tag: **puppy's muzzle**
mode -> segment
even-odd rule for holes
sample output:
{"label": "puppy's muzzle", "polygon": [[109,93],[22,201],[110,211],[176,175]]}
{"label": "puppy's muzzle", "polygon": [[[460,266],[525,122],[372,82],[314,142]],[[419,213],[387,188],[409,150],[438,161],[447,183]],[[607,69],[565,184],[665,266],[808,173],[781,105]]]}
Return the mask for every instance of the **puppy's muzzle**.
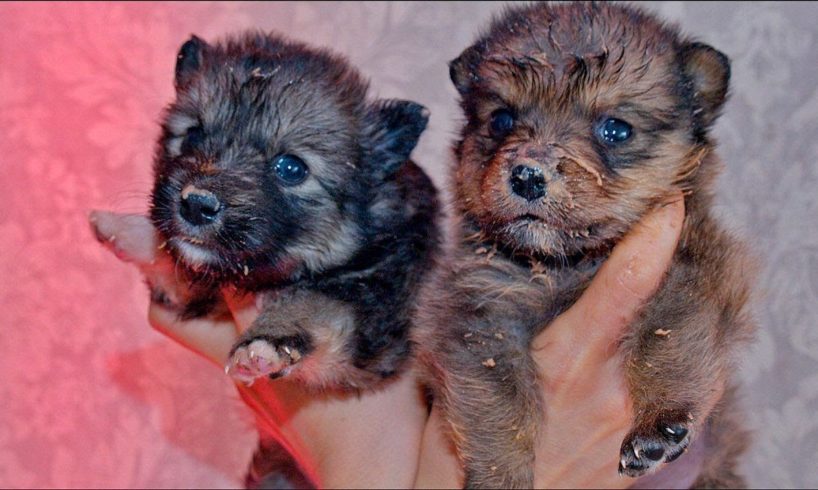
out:
{"label": "puppy's muzzle", "polygon": [[203,226],[214,222],[224,207],[215,194],[207,190],[198,188],[189,183],[182,191],[179,212],[181,216],[185,221],[194,226]]}

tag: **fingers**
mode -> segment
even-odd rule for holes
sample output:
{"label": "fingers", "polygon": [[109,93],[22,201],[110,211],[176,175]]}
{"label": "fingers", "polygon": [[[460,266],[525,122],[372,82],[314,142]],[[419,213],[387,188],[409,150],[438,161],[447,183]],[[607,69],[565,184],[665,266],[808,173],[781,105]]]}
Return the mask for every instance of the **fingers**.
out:
{"label": "fingers", "polygon": [[180,320],[177,312],[163,307],[155,303],[151,303],[148,314],[149,321],[153,328],[221,367],[227,362],[229,352],[239,337],[233,319],[229,317],[219,318],[198,318],[187,320]]}
{"label": "fingers", "polygon": [[455,488],[462,487],[464,479],[463,471],[458,459],[452,442],[444,431],[442,416],[439,406],[433,405],[430,415],[426,423],[422,437],[420,458],[414,488]]}
{"label": "fingers", "polygon": [[97,240],[114,253],[122,260],[141,266],[154,264],[161,254],[159,250],[159,239],[152,224],[148,218],[142,215],[117,213],[95,210],[89,214],[89,222]]}
{"label": "fingers", "polygon": [[644,218],[614,249],[611,255],[602,266],[587,289],[573,306],[554,321],[532,344],[535,354],[558,338],[568,347],[562,351],[570,357],[581,355],[603,358],[613,355],[617,342],[626,326],[634,319],[644,302],[655,292],[670,264],[684,220],[684,205],[681,196],[678,200],[657,209]]}
{"label": "fingers", "polygon": [[222,292],[229,309],[231,312],[239,333],[242,333],[248,329],[259,315],[261,310],[261,295],[246,294],[238,295],[234,291],[224,290]]}
{"label": "fingers", "polygon": [[[160,287],[168,296],[177,297],[186,288],[178,283],[173,272],[172,261],[169,254],[159,248],[159,238],[153,225],[147,217],[141,215],[116,213],[96,210],[90,213],[89,221],[97,239],[122,260],[137,265],[148,280],[155,287]],[[185,320],[180,320],[178,311],[164,307],[157,303],[151,302],[148,314],[149,321],[153,328],[218,365],[223,366],[227,360],[228,353],[238,337],[235,325],[231,317],[217,318],[210,317]]]}

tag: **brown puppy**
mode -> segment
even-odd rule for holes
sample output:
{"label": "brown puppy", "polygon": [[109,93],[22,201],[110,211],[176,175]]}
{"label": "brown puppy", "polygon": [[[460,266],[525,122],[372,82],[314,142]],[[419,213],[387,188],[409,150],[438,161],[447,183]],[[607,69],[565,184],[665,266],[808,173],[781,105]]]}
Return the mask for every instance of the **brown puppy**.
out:
{"label": "brown puppy", "polygon": [[467,122],[455,149],[457,162],[453,170],[460,242],[426,291],[421,316],[421,358],[430,369],[434,393],[443,408],[464,466],[467,487],[529,487],[533,485],[534,441],[544,421],[537,371],[529,353],[530,340],[547,324],[576,300],[617,241],[647,212],[681,191],[685,195],[686,221],[671,267],[662,285],[620,343],[635,414],[632,430],[622,443],[620,473],[635,478],[681,456],[695,437],[703,462],[689,480],[703,486],[733,486],[743,484],[735,472],[736,458],[747,442],[732,403],[733,352],[752,336],[753,327],[744,306],[748,298],[751,266],[740,246],[711,216],[712,183],[720,165],[708,132],[725,101],[729,78],[728,57],[709,46],[686,39],[675,29],[636,9],[616,4],[574,4],[515,6],[493,22],[486,34],[450,64],[450,75],[460,95]]}

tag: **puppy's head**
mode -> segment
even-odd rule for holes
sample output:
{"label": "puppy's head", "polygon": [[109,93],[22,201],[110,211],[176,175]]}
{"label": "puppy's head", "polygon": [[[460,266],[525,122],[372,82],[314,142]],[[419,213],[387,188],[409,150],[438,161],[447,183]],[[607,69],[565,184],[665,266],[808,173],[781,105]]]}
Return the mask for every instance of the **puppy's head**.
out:
{"label": "puppy's head", "polygon": [[367,83],[340,57],[270,35],[251,34],[210,45],[195,36],[183,44],[178,54],[175,75],[176,98],[165,113],[154,166],[155,173],[151,217],[179,262],[216,280],[243,281],[260,274],[289,275],[301,270],[315,272],[343,263],[357,250],[370,191],[396,171],[408,158],[426,124],[428,113],[421,105],[404,101],[366,101]]}
{"label": "puppy's head", "polygon": [[729,77],[729,59],[711,47],[683,39],[676,30],[635,9],[618,5],[577,3],[552,5],[540,4],[510,10],[494,22],[485,36],[450,63],[450,76],[460,94],[467,121],[456,150],[457,165],[454,172],[457,199],[463,213],[512,249],[564,257],[608,246],[652,207],[675,192],[699,189],[711,176],[700,164],[711,146],[706,136],[725,99]]}

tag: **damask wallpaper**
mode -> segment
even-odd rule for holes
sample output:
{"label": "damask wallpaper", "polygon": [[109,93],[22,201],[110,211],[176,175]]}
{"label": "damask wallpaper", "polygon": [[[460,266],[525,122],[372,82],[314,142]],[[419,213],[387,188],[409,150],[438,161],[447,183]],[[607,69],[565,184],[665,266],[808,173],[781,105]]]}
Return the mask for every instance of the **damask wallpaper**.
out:
{"label": "damask wallpaper", "polygon": [[[343,52],[370,77],[376,95],[416,99],[431,109],[431,123],[414,155],[441,187],[459,114],[445,64],[473,40],[479,28],[503,5],[491,3],[4,3],[0,4],[0,310],[5,316],[0,332],[0,487],[227,487],[238,486],[255,441],[250,418],[225,375],[150,329],[146,320],[147,296],[137,271],[115,260],[89,234],[85,216],[90,208],[145,212],[150,182],[150,165],[159,112],[170,98],[176,50],[191,32],[208,39],[243,28],[271,29]],[[745,236],[764,261],[757,315],[762,326],[756,346],[743,358],[744,397],[757,440],[743,467],[754,487],[818,487],[818,110],[818,3],[665,2],[646,5],[729,55],[733,61],[733,92],[716,130],[727,169],[720,181],[719,212],[725,222]]]}

